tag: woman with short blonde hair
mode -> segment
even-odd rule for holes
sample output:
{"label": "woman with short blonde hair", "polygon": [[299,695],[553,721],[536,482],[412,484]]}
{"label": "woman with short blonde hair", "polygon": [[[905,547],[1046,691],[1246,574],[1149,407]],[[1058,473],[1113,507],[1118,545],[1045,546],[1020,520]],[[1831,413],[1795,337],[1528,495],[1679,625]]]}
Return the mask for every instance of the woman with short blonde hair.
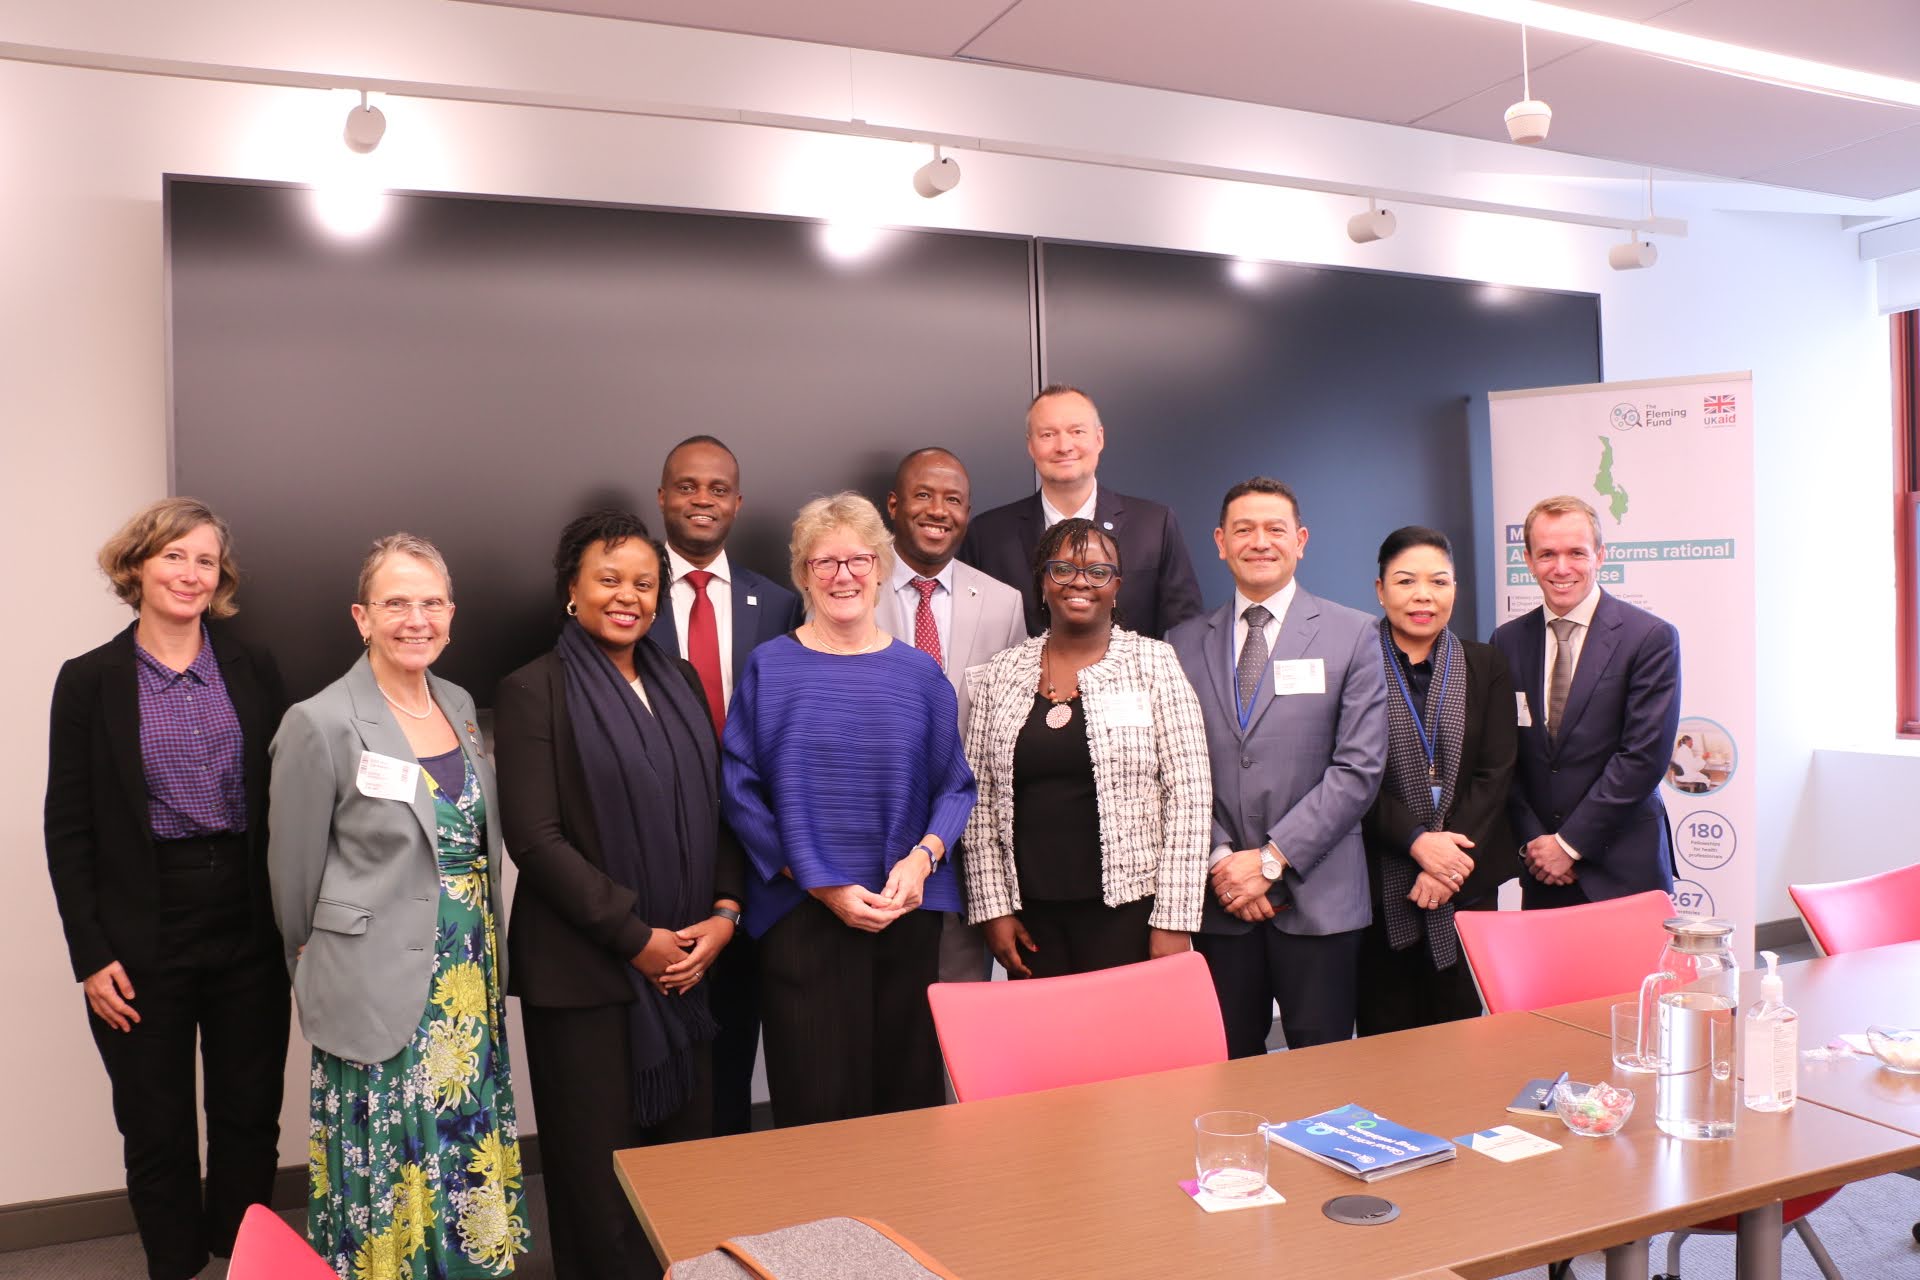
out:
{"label": "woman with short blonde hair", "polygon": [[874,621],[878,593],[891,568],[891,547],[877,511],[865,497],[847,491],[807,503],[794,523],[790,554],[795,583],[806,599],[808,619],[798,630],[754,649],[735,689],[723,737],[722,808],[748,855],[746,928],[759,942],[768,1084],[776,1123],[785,1126],[940,1104],[945,1096],[941,1062],[925,991],[937,979],[942,913],[960,907],[955,875],[946,862],[973,805],[974,782],[959,741],[956,694],[931,656],[890,638]]}

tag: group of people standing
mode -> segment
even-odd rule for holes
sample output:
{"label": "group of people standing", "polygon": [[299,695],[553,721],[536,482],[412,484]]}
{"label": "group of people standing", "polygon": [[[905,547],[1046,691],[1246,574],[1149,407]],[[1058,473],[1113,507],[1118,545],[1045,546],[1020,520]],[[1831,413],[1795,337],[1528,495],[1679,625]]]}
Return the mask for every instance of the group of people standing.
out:
{"label": "group of people standing", "polygon": [[[362,564],[352,615],[366,652],[337,682],[290,709],[271,658],[227,630],[238,581],[225,524],[190,498],[155,503],[101,550],[101,567],[138,619],[114,640],[64,666],[55,689],[45,835],[56,894],[125,1140],[129,1191],[154,1280],[183,1280],[230,1247],[244,1206],[271,1193],[290,986],[311,1043],[308,1238],[344,1278],[506,1275],[529,1244],[504,995],[522,998],[524,1066],[538,1116],[556,1276],[659,1273],[611,1167],[620,1147],[746,1130],[755,1051],[763,1035],[774,1122],[785,1126],[941,1103],[945,1086],[925,988],[933,982],[1073,974],[1197,948],[1209,961],[1234,1057],[1265,1052],[1275,1000],[1289,1048],[1479,1013],[1451,920],[1520,874],[1528,907],[1672,886],[1660,796],[1679,712],[1674,629],[1599,589],[1600,523],[1578,498],[1549,498],[1527,516],[1527,553],[1546,603],[1480,645],[1455,634],[1453,549],[1434,529],[1396,529],[1379,549],[1378,618],[1309,594],[1295,573],[1309,542],[1299,499],[1285,483],[1254,477],[1227,490],[1213,538],[1235,596],[1208,613],[1172,512],[1097,484],[1105,427],[1085,392],[1049,386],[1029,406],[1026,437],[1040,491],[975,519],[964,463],[938,447],[904,457],[882,513],[854,492],[812,500],[793,523],[787,588],[728,560],[726,542],[742,503],[738,459],[712,436],[687,439],[667,455],[658,492],[664,543],[632,512],[597,510],[568,524],[553,557],[558,643],[499,683],[490,750],[469,694],[430,672],[453,635],[453,577],[437,548],[406,533],[378,539]],[[206,1073],[207,1183],[200,1185],[193,1078],[196,1039]],[[510,926],[500,887],[504,857],[519,868]]]}

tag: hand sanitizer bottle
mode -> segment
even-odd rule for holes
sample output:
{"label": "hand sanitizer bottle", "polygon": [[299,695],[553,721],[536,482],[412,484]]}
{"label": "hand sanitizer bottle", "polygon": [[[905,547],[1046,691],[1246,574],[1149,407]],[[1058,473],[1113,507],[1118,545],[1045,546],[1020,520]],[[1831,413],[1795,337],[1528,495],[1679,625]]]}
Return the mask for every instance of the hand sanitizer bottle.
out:
{"label": "hand sanitizer bottle", "polygon": [[1793,1107],[1797,1098],[1798,1014],[1784,1003],[1784,984],[1777,971],[1777,953],[1761,951],[1768,970],[1761,982],[1761,1000],[1750,1007],[1745,1021],[1743,1055],[1744,1098],[1747,1109],[1762,1112],[1783,1112]]}

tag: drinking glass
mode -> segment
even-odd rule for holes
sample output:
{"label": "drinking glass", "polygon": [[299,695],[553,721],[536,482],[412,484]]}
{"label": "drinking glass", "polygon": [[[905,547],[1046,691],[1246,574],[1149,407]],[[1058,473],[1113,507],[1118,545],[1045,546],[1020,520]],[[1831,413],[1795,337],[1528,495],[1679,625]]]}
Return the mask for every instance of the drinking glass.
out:
{"label": "drinking glass", "polygon": [[1643,1052],[1640,1036],[1640,1002],[1636,1000],[1611,1005],[1612,1063],[1620,1070],[1633,1073],[1654,1073],[1658,1067],[1656,1046],[1649,1043]]}
{"label": "drinking glass", "polygon": [[1201,1114],[1194,1121],[1196,1136],[1196,1172],[1200,1188],[1211,1195],[1227,1198],[1241,1198],[1259,1194],[1267,1185],[1267,1141],[1262,1129],[1265,1117],[1245,1111],[1217,1111]]}

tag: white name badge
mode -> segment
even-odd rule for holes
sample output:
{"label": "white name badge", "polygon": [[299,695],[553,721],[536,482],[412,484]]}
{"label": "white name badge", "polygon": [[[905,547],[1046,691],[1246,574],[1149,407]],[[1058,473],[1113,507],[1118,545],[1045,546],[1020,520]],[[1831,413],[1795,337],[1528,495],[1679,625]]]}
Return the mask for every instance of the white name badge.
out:
{"label": "white name badge", "polygon": [[1319,658],[1276,660],[1273,664],[1274,696],[1309,694],[1324,694],[1326,690],[1324,660]]}
{"label": "white name badge", "polygon": [[1116,691],[1101,695],[1101,710],[1107,724],[1114,727],[1151,727],[1153,723],[1152,713],[1146,694],[1141,691]]}
{"label": "white name badge", "polygon": [[360,757],[355,784],[360,793],[371,798],[391,799],[411,803],[416,793],[420,766],[416,763],[364,750]]}
{"label": "white name badge", "polygon": [[1533,723],[1526,691],[1516,691],[1517,717],[1517,727],[1531,727]]}

